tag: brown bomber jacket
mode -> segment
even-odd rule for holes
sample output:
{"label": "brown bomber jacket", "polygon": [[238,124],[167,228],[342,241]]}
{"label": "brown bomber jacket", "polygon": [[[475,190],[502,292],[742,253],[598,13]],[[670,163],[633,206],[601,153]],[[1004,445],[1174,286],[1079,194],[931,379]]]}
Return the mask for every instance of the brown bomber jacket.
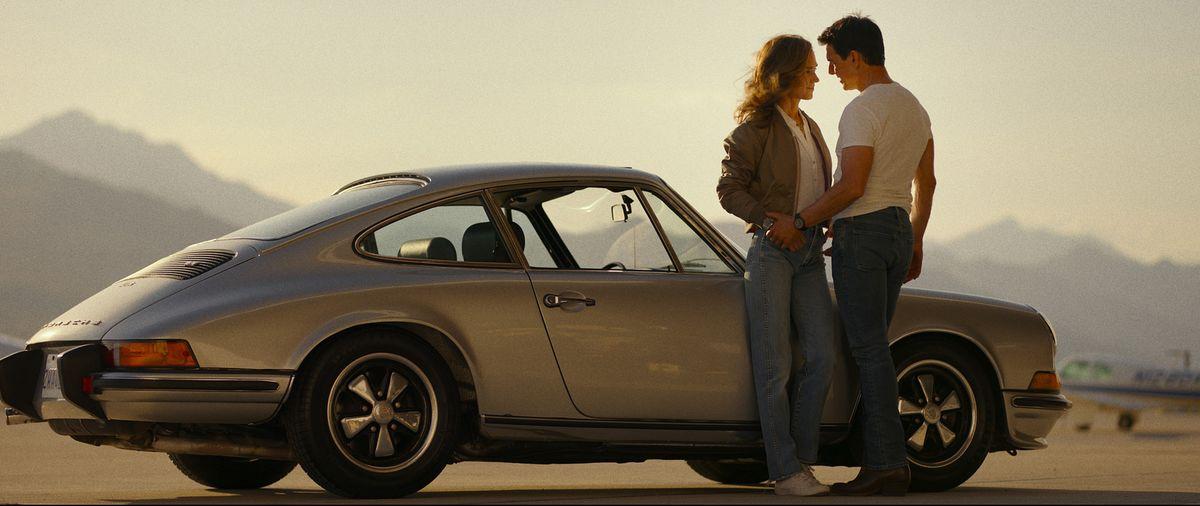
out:
{"label": "brown bomber jacket", "polygon": [[[772,113],[763,118],[747,120],[734,129],[724,141],[725,156],[721,163],[721,173],[716,189],[720,203],[725,210],[747,222],[746,232],[752,232],[757,225],[763,223],[767,210],[792,215],[795,197],[798,162],[797,146],[783,115],[772,107]],[[829,151],[819,128],[813,120],[800,111],[808,126],[806,131],[813,136],[820,152],[826,190],[831,184],[831,164]]]}

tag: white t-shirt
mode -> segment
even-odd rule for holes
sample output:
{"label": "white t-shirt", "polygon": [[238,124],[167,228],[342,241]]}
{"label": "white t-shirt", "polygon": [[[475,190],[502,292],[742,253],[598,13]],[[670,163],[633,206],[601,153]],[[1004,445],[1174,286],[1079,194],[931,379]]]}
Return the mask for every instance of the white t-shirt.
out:
{"label": "white t-shirt", "polygon": [[871,85],[846,106],[839,123],[839,136],[836,147],[839,163],[834,180],[840,181],[842,174],[842,149],[854,146],[873,146],[873,163],[864,194],[847,208],[836,215],[834,219],[856,216],[895,206],[911,212],[912,200],[912,185],[918,164],[932,135],[928,114],[915,97],[901,85],[894,83]]}

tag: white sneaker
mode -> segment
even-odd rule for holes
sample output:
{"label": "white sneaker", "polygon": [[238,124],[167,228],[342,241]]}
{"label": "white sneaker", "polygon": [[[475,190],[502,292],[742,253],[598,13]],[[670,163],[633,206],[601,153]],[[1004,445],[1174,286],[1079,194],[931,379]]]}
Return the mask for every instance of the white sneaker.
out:
{"label": "white sneaker", "polygon": [[779,481],[775,483],[774,490],[776,495],[809,496],[817,496],[828,495],[830,491],[830,487],[821,483],[814,477],[810,466],[805,466],[801,472]]}

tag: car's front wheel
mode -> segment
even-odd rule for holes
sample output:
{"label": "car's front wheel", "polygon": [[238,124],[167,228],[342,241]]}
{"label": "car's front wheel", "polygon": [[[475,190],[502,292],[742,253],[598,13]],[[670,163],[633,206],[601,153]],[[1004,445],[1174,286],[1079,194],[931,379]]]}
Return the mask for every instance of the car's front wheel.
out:
{"label": "car's front wheel", "polygon": [[897,350],[895,357],[899,395],[898,404],[912,476],[911,489],[915,491],[942,491],[956,487],[971,477],[978,469],[987,455],[995,426],[997,394],[987,373],[987,365],[961,346],[949,343],[936,345],[910,346]]}
{"label": "car's front wheel", "polygon": [[396,498],[415,493],[436,478],[449,460],[454,442],[459,408],[456,384],[450,371],[435,351],[419,340],[384,332],[368,332],[342,338],[311,359],[297,376],[294,394],[285,414],[287,432],[302,467],[313,480],[330,492],[347,497],[364,498]]}
{"label": "car's front wheel", "polygon": [[688,460],[687,463],[690,468],[703,477],[719,483],[731,485],[752,485],[764,482],[768,479],[768,473],[765,461],[740,459],[738,460]]}
{"label": "car's front wheel", "polygon": [[168,454],[170,461],[186,476],[196,482],[212,488],[236,490],[241,489],[256,489],[268,486],[277,482],[289,474],[296,466],[295,462],[229,457],[176,454]]}

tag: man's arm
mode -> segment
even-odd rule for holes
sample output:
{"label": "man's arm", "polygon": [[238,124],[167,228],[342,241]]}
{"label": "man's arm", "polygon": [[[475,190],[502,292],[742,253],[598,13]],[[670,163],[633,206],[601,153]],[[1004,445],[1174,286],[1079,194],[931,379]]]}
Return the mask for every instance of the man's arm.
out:
{"label": "man's arm", "polygon": [[873,161],[873,146],[851,146],[843,149],[840,157],[842,174],[841,179],[822,195],[818,200],[801,211],[800,215],[804,220],[805,224],[809,226],[825,222],[846,208],[864,194]]}
{"label": "man's arm", "polygon": [[923,237],[931,215],[932,205],[936,182],[934,170],[934,142],[932,137],[928,142],[917,169],[914,180],[915,186],[915,195],[913,209],[911,216],[914,242],[914,249],[909,271],[906,276],[905,283],[918,278],[921,272],[923,257]]}

